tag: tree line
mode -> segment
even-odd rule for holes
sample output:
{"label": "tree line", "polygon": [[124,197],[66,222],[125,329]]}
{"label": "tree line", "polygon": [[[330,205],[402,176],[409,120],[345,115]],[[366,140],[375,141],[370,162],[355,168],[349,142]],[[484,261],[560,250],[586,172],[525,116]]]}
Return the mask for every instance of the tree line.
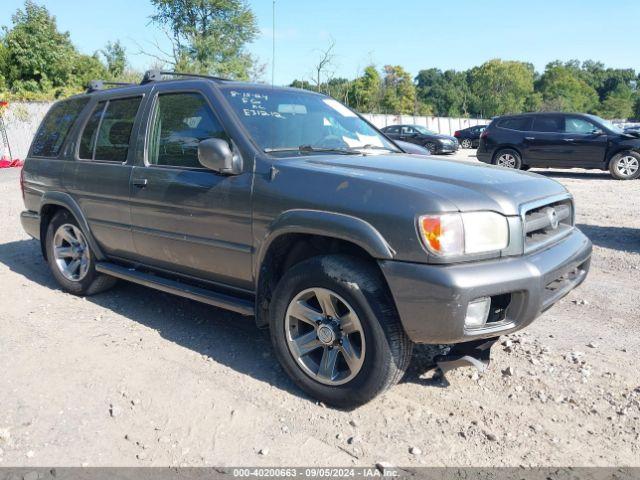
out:
{"label": "tree line", "polygon": [[537,72],[531,63],[494,59],[465,71],[447,70],[432,68],[421,70],[414,79],[402,66],[385,65],[381,70],[374,65],[367,66],[362,75],[354,79],[330,78],[320,84],[302,80],[295,80],[290,86],[323,92],[339,99],[358,111],[370,113],[405,114],[487,118],[498,115],[528,111],[568,111],[592,113],[610,119],[640,119],[640,91],[638,87],[640,76],[634,69],[606,68],[603,63],[590,60],[582,62],[576,60],[550,62],[542,73]]}
{"label": "tree line", "polygon": [[[335,58],[333,42],[322,52],[308,79],[295,80],[290,86],[322,92],[330,95],[360,112],[490,118],[497,115],[527,111],[574,111],[592,113],[611,119],[640,119],[640,74],[631,68],[607,68],[602,62],[573,60],[550,62],[540,74],[531,63],[494,59],[464,71],[430,68],[422,70],[414,77],[400,65],[368,66],[356,79],[335,78],[330,74]],[[46,8],[30,0],[26,0],[23,8],[17,10],[0,34],[0,97],[5,99],[46,100],[61,98],[82,91],[91,79],[139,83],[142,74],[129,66],[126,50],[117,39],[90,55],[80,53],[71,41],[69,33],[59,31],[55,19]],[[257,20],[245,0],[150,0],[155,10],[150,19],[168,39],[168,49],[153,42],[138,49],[150,59],[150,68],[168,68],[186,72],[207,74],[243,80],[261,81],[266,67],[246,49],[258,34]]]}

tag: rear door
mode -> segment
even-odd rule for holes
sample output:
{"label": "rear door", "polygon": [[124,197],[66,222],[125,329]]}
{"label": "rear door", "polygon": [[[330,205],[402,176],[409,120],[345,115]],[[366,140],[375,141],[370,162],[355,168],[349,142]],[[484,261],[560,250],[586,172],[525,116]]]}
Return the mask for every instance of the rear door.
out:
{"label": "rear door", "polygon": [[79,205],[86,218],[94,238],[107,255],[129,258],[135,254],[131,231],[131,219],[129,205],[129,182],[136,150],[131,145],[140,123],[139,111],[143,101],[143,95],[139,94],[124,97],[105,99],[94,103],[90,114],[86,117],[74,149],[75,162],[67,162],[64,175],[66,188]]}
{"label": "rear door", "polygon": [[400,140],[403,141],[421,145],[421,142],[419,136],[419,132],[414,128],[410,126],[402,126],[400,133]]}
{"label": "rear door", "polygon": [[250,163],[246,160],[244,173],[234,176],[226,176],[204,168],[198,161],[197,148],[201,140],[216,137],[230,141],[215,111],[215,100],[206,83],[190,82],[194,87],[188,90],[178,89],[172,85],[159,85],[155,87],[146,122],[146,143],[144,161],[135,166],[131,180],[131,207],[134,243],[141,262],[152,267],[248,290],[252,285],[251,255],[252,250],[250,193],[252,177]]}
{"label": "rear door", "polygon": [[527,165],[534,166],[555,167],[559,166],[570,156],[571,148],[563,140],[564,120],[561,115],[548,114],[550,115],[537,115],[533,116],[533,120],[532,131],[525,134],[524,139],[524,161]]}
{"label": "rear door", "polygon": [[604,161],[606,151],[608,142],[608,137],[598,125],[583,117],[569,115],[565,117],[565,122],[563,140],[570,150],[569,154],[565,156],[561,166],[568,167],[601,167]]}

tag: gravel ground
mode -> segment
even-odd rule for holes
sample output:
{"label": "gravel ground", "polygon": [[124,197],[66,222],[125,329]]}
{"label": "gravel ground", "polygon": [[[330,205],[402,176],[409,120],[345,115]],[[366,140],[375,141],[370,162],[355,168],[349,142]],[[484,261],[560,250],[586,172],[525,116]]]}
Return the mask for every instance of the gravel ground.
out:
{"label": "gravel ground", "polygon": [[[580,171],[541,172],[565,184],[577,199],[577,223],[595,244],[592,272],[583,286],[566,297],[525,331],[504,338],[494,347],[492,365],[484,375],[467,368],[450,373],[447,387],[432,378],[427,349],[421,347],[404,381],[377,400],[350,412],[328,409],[303,396],[287,379],[272,354],[266,331],[258,331],[250,321],[217,309],[123,282],[111,291],[85,300],[60,292],[41,257],[38,243],[29,239],[18,224],[21,207],[17,170],[0,171],[0,198],[4,215],[0,232],[0,283],[2,290],[0,318],[0,466],[261,465],[298,465],[371,466],[380,461],[403,466],[433,465],[514,466],[525,465],[640,466],[640,380],[638,374],[640,311],[637,288],[640,283],[640,181],[617,182],[606,174]],[[456,158],[473,162],[472,152],[465,152]]]}

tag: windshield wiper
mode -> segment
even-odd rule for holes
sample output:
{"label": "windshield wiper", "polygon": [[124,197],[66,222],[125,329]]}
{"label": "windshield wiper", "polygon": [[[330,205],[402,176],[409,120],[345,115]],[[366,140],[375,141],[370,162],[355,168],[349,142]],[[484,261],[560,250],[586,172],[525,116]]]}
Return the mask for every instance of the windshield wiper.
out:
{"label": "windshield wiper", "polygon": [[346,155],[357,155],[360,153],[349,149],[339,148],[326,148],[316,147],[309,145],[301,145],[297,147],[290,147],[268,148],[263,150],[267,153],[290,152],[298,152],[305,153],[309,152],[316,153],[334,153]]}
{"label": "windshield wiper", "polygon": [[369,144],[365,144],[367,145],[362,145],[353,147],[349,147],[350,150],[383,150],[396,153],[401,153],[400,151],[390,148],[382,146],[375,145]]}

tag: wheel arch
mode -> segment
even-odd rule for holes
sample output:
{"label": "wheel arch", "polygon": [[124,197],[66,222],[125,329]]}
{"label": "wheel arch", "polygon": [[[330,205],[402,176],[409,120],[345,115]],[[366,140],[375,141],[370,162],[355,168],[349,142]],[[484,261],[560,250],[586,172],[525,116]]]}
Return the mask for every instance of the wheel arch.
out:
{"label": "wheel arch", "polygon": [[40,205],[40,240],[41,248],[44,258],[47,259],[46,244],[46,234],[48,226],[51,220],[59,211],[64,210],[69,212],[75,219],[86,237],[90,247],[95,256],[98,261],[106,259],[92,234],[87,221],[76,201],[68,194],[63,192],[46,192],[43,196]]}
{"label": "wheel arch", "polygon": [[377,259],[392,259],[396,254],[382,236],[372,225],[360,219],[346,215],[327,212],[307,210],[292,210],[284,213],[273,223],[257,254],[255,277],[256,281],[256,322],[258,326],[266,326],[268,322],[268,312],[271,296],[277,284],[287,270],[297,263],[312,257],[325,254],[346,254],[366,259],[376,264],[378,270]]}
{"label": "wheel arch", "polygon": [[640,156],[640,149],[629,148],[621,147],[618,148],[609,152],[603,169],[609,169],[612,161],[614,157],[620,154],[629,153],[633,153]]}

